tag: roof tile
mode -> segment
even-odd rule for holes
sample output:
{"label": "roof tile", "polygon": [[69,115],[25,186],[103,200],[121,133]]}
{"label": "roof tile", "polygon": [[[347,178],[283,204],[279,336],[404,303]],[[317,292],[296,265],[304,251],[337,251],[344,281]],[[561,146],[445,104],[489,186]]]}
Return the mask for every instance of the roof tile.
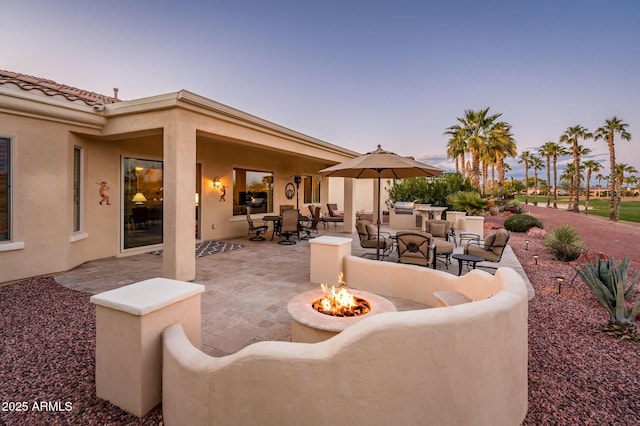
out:
{"label": "roof tile", "polygon": [[54,81],[38,77],[2,70],[0,70],[0,84],[14,84],[26,91],[37,90],[48,96],[55,96],[60,95],[70,101],[81,101],[90,106],[112,104],[120,101],[120,99],[116,98],[57,83]]}

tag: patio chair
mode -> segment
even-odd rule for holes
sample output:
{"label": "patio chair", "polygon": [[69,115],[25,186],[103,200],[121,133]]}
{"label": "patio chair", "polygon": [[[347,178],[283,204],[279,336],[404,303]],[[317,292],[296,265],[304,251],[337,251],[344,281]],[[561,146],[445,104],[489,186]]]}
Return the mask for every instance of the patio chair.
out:
{"label": "patio chair", "polygon": [[300,239],[305,239],[307,240],[313,238],[311,235],[312,232],[318,233],[317,227],[320,220],[320,213],[321,207],[310,206],[310,210],[312,211],[312,215],[310,221],[306,221],[308,222],[300,228],[307,234]]}
{"label": "patio chair", "polygon": [[[434,242],[436,245],[437,256],[444,258],[443,262],[447,268],[451,262],[451,256],[454,250],[455,242],[455,237],[451,238],[454,224],[445,220],[427,220],[425,223],[425,232],[430,234],[434,238]],[[452,244],[451,240],[454,241]]]}
{"label": "patio chair", "polygon": [[282,220],[280,228],[280,236],[286,238],[278,242],[284,245],[289,245],[296,244],[296,242],[289,239],[294,235],[298,236],[298,240],[300,240],[299,227],[299,211],[296,209],[286,209],[282,211]]}
{"label": "patio chair", "polygon": [[412,264],[429,267],[436,268],[436,246],[431,235],[427,233],[416,231],[398,231],[396,235],[398,251],[398,263]]}
{"label": "patio chair", "polygon": [[337,210],[337,204],[333,203],[327,203],[328,214],[323,217],[324,224],[329,223],[333,223],[335,228],[337,223],[344,223],[344,212]]}
{"label": "patio chair", "polygon": [[[472,240],[464,247],[464,253],[481,257],[488,262],[498,263],[501,259],[510,237],[510,232],[504,228],[500,228],[497,232],[486,237],[484,241],[479,242]],[[493,268],[494,267],[479,265],[479,267]]]}
{"label": "patio chair", "polygon": [[380,238],[378,241],[378,236],[377,229],[375,225],[365,220],[356,221],[356,227],[359,237],[361,247],[367,249],[373,249],[377,251],[374,253],[365,253],[362,257],[377,254],[378,248],[383,259],[390,254],[393,248],[393,241],[390,234],[386,232],[380,232]]}
{"label": "patio chair", "polygon": [[266,239],[260,234],[266,233],[268,229],[268,225],[265,223],[261,225],[256,226],[251,216],[251,207],[246,205],[246,216],[249,227],[248,233],[256,235],[253,237],[249,238],[249,240],[254,241],[262,241]]}

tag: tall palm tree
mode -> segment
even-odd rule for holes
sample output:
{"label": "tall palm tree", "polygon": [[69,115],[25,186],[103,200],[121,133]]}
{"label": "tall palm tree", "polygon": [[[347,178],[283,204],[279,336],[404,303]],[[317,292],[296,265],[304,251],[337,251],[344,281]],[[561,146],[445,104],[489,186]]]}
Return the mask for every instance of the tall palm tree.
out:
{"label": "tall palm tree", "polygon": [[532,154],[531,159],[531,167],[534,171],[534,184],[535,192],[534,205],[538,206],[537,205],[537,199],[539,190],[538,189],[538,171],[543,169],[544,165],[543,161],[538,157]]}
{"label": "tall palm tree", "polygon": [[447,144],[447,157],[450,158],[455,159],[456,172],[460,172],[464,177],[465,173],[465,153],[467,150],[464,130],[460,125],[456,125],[449,127],[444,134],[451,136]]}
{"label": "tall palm tree", "polygon": [[551,203],[551,171],[550,167],[551,159],[554,155],[554,146],[559,146],[551,141],[545,142],[539,149],[537,153],[546,159],[546,163],[547,179],[546,181],[547,185],[547,203],[546,207],[549,208]]}
{"label": "tall palm tree", "polygon": [[489,107],[478,111],[466,110],[462,118],[458,117],[457,119],[464,132],[467,147],[471,154],[471,179],[472,185],[476,188],[480,188],[480,164],[481,154],[487,141],[488,134],[496,124],[496,121],[502,114],[489,114]]}
{"label": "tall palm tree", "polygon": [[617,221],[619,215],[621,201],[622,185],[625,180],[624,173],[639,173],[635,168],[624,163],[620,163],[616,165],[616,186],[618,193],[616,198],[615,209],[615,216]]}
{"label": "tall palm tree", "polygon": [[601,183],[603,179],[604,180],[606,181],[607,179],[605,176],[600,173],[598,173],[595,177],[595,178],[598,182],[599,192],[598,191],[599,197],[601,197],[602,187]]}
{"label": "tall palm tree", "polygon": [[610,165],[609,191],[610,195],[610,212],[609,219],[613,221],[617,221],[618,217],[615,206],[616,204],[616,168],[615,151],[614,138],[617,133],[621,139],[629,141],[631,139],[631,135],[627,130],[628,124],[624,123],[615,116],[613,118],[605,120],[605,125],[597,129],[595,133],[595,140],[599,140],[602,139],[607,141],[609,153]]}
{"label": "tall palm tree", "polygon": [[525,204],[528,204],[528,195],[529,183],[528,174],[532,156],[531,152],[527,150],[528,151],[523,151],[520,155],[518,162],[520,164],[524,164],[525,170]]}
{"label": "tall palm tree", "polygon": [[572,146],[573,150],[573,157],[574,171],[575,175],[573,181],[573,189],[574,197],[572,210],[577,214],[579,211],[579,189],[580,175],[579,177],[580,169],[580,155],[578,147],[578,139],[581,138],[586,140],[592,138],[593,134],[589,132],[586,128],[580,125],[567,128],[560,140]]}
{"label": "tall palm tree", "polygon": [[583,163],[586,170],[586,191],[585,198],[586,196],[585,203],[585,215],[589,214],[588,213],[588,209],[590,196],[590,182],[591,176],[593,172],[598,172],[601,170],[602,166],[600,163],[594,160],[588,160]]}
{"label": "tall palm tree", "polygon": [[490,134],[488,145],[491,149],[495,156],[495,162],[498,174],[498,198],[502,198],[505,176],[505,165],[504,161],[506,157],[515,157],[517,154],[517,149],[515,140],[511,131],[511,125],[505,122],[500,122],[495,125]]}

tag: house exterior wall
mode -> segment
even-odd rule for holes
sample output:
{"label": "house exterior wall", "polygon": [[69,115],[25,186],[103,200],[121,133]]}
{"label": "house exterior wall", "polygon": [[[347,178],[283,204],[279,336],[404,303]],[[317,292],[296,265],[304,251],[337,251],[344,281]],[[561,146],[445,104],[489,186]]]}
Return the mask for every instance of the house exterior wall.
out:
{"label": "house exterior wall", "polygon": [[[180,252],[180,244],[195,246],[195,178],[196,162],[201,164],[202,177],[200,226],[202,239],[221,239],[248,235],[245,216],[233,216],[233,168],[272,172],[274,176],[274,212],[279,204],[295,204],[295,200],[286,200],[283,189],[294,175],[317,175],[318,170],[353,157],[355,153],[295,132],[187,92],[182,92],[108,105],[101,112],[87,106],[6,88],[0,85],[0,136],[11,140],[12,161],[11,240],[7,243],[0,242],[0,283],[35,276],[65,271],[90,260],[147,251],[149,247],[123,251],[122,246],[122,162],[124,157],[163,161],[164,177],[178,180],[169,197],[165,187],[164,202],[164,252]],[[82,149],[81,231],[73,233],[73,162],[74,146]],[[188,280],[189,272],[181,272],[180,268],[196,272],[189,255],[179,255],[163,273],[170,278]],[[180,155],[186,148],[195,150],[195,162],[184,158],[179,165],[171,165],[173,158],[166,155],[173,145]],[[110,205],[100,204],[99,183],[103,180],[107,181]],[[329,186],[324,178],[320,189],[322,206],[329,202]],[[220,201],[220,191],[211,185],[217,176],[226,188],[226,201]],[[308,211],[300,193],[300,209],[304,214]]]}

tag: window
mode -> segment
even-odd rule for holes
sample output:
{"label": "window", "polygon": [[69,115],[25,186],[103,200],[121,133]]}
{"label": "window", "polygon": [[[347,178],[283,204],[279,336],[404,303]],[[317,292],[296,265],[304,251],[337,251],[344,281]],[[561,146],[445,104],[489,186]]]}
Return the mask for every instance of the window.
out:
{"label": "window", "polygon": [[272,172],[264,172],[247,170],[238,168],[233,170],[233,215],[242,215],[246,214],[246,206],[250,207],[252,213],[262,213],[273,212],[273,184],[274,178]]}
{"label": "window", "polygon": [[11,239],[10,230],[10,218],[11,196],[10,192],[11,182],[10,173],[11,175],[10,162],[10,141],[6,138],[0,138],[0,241],[7,241]]}
{"label": "window", "polygon": [[320,195],[321,181],[321,177],[317,176],[304,176],[303,182],[304,192],[304,203],[307,204],[316,203],[320,203]]}
{"label": "window", "polygon": [[74,147],[73,160],[73,231],[77,232],[81,231],[81,193],[82,187],[81,183],[82,159],[82,149],[78,147]]}

